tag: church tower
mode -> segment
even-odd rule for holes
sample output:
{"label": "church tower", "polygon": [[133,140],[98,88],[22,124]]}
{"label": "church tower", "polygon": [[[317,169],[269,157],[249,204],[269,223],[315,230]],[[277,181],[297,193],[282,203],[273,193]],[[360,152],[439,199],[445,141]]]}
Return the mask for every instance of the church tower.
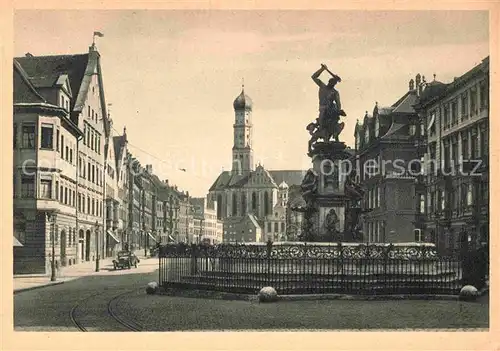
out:
{"label": "church tower", "polygon": [[233,105],[235,113],[235,124],[233,125],[234,131],[234,142],[232,150],[232,172],[243,173],[253,171],[253,165],[252,132],[252,102],[249,96],[246,95],[244,91],[244,86],[242,86],[242,92],[234,101]]}

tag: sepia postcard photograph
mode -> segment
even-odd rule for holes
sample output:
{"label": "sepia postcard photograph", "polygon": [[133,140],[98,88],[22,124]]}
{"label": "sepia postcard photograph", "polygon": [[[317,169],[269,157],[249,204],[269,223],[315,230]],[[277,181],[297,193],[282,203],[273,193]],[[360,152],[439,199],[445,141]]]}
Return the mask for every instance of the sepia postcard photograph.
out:
{"label": "sepia postcard photograph", "polygon": [[[490,155],[494,155],[495,134],[489,119],[493,104],[494,67],[490,70],[491,43],[499,37],[492,8],[447,7],[442,9],[282,8],[96,8],[16,8],[12,14],[12,43],[2,47],[4,127],[5,186],[4,273],[11,338],[9,349],[36,335],[76,338],[65,349],[87,349],[84,331],[114,338],[94,349],[173,349],[173,336],[201,332],[226,332],[213,338],[238,335],[256,349],[319,349],[320,344],[286,345],[265,342],[264,332],[300,339],[301,332],[480,332],[483,336],[473,349],[498,349],[500,345],[484,341],[493,324],[490,302],[490,256],[496,258],[490,240],[490,208],[494,201],[490,171]],[[460,349],[458,341],[418,348],[402,335],[398,349]],[[151,334],[134,346],[126,345],[129,335],[100,332],[169,332]],[[231,348],[205,334],[196,349]],[[322,349],[336,349],[335,337],[319,333]],[[148,340],[162,340],[163,346],[148,346]],[[379,349],[375,340],[363,349]]]}

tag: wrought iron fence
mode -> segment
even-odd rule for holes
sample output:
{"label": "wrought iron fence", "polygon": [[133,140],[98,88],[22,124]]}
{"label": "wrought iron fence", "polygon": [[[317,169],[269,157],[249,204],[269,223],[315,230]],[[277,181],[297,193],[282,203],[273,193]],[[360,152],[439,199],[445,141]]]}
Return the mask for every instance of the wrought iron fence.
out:
{"label": "wrought iron fence", "polygon": [[464,274],[463,263],[458,257],[439,257],[432,246],[423,244],[407,245],[322,244],[294,243],[263,243],[261,244],[223,244],[215,246],[177,244],[162,246],[159,251],[159,280],[164,288],[200,289],[242,293],[255,293],[265,286],[272,286],[281,294],[345,293],[350,294],[458,294],[464,283]]}

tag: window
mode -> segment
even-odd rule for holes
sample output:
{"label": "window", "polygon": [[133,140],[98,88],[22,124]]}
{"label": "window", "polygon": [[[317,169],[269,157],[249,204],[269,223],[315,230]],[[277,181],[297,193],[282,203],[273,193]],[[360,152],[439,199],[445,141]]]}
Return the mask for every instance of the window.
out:
{"label": "window", "polygon": [[51,199],[52,197],[52,182],[51,180],[41,179],[40,184],[40,197],[46,199]]}
{"label": "window", "polygon": [[91,201],[91,207],[92,205],[91,210],[91,214],[94,215],[95,215],[95,201],[93,198]]}
{"label": "window", "polygon": [[91,165],[89,161],[88,163],[87,174],[88,180],[89,180],[93,179],[91,177],[92,172],[91,174]]}
{"label": "window", "polygon": [[35,197],[35,184],[34,177],[29,177],[25,176],[27,177],[22,177],[21,182],[21,197],[27,198],[31,198]]}
{"label": "window", "polygon": [[423,122],[421,123],[420,124],[420,134],[421,136],[425,136],[425,126]]}
{"label": "window", "polygon": [[375,123],[375,137],[378,137],[379,136],[379,132],[380,126],[379,118],[377,116]]}
{"label": "window", "polygon": [[92,116],[91,115],[91,108],[92,107],[88,106],[88,117]]}
{"label": "window", "polygon": [[68,146],[65,146],[65,151],[64,158],[67,162],[69,158],[69,150]]}
{"label": "window", "polygon": [[444,129],[447,129],[449,126],[449,110],[448,106],[445,106],[443,110],[443,125]]}
{"label": "window", "polygon": [[64,189],[62,185],[60,185],[59,190],[59,200],[62,204],[63,203],[64,191]]}
{"label": "window", "polygon": [[436,130],[435,127],[436,111],[433,111],[430,116],[430,119],[428,127],[430,136],[436,135],[435,134]]}
{"label": "window", "polygon": [[90,136],[90,145],[92,150],[95,150],[94,137],[94,133],[93,130]]}
{"label": "window", "polygon": [[451,125],[453,126],[458,123],[458,117],[457,102],[455,101],[454,100],[451,104]]}
{"label": "window", "polygon": [[462,142],[461,147],[462,151],[462,158],[463,160],[467,160],[469,159],[468,148],[468,137],[466,133],[463,133],[462,138]]}
{"label": "window", "polygon": [[485,125],[484,124],[481,128],[480,133],[480,137],[481,153],[482,157],[487,157],[489,153],[488,136],[487,130]]}
{"label": "window", "polygon": [[485,109],[488,105],[488,92],[487,85],[485,81],[482,81],[480,84],[480,107],[481,110]]}
{"label": "window", "polygon": [[81,212],[82,204],[82,200],[80,192],[78,195],[78,211]]}
{"label": "window", "polygon": [[59,152],[60,138],[60,130],[58,129],[56,129],[56,151]]}
{"label": "window", "polygon": [[414,238],[415,242],[421,242],[425,241],[422,239],[424,239],[422,234],[423,234],[421,229],[414,229]]}
{"label": "window", "polygon": [[469,183],[467,187],[467,206],[472,206],[473,202],[472,184]]}
{"label": "window", "polygon": [[440,201],[441,203],[440,208],[443,212],[445,209],[445,205],[446,201],[445,192],[444,190],[441,190],[440,195]]}
{"label": "window", "polygon": [[468,114],[468,98],[466,93],[463,93],[461,97],[461,111],[462,117],[464,117],[466,118]]}
{"label": "window", "polygon": [[68,189],[66,186],[64,189],[64,203],[66,206],[69,202],[68,201]]}
{"label": "window", "polygon": [[476,129],[474,127],[471,132],[471,137],[470,154],[470,158],[475,159],[473,158],[477,157],[478,141]]}
{"label": "window", "polygon": [[279,225],[276,221],[274,224],[274,232],[277,233],[278,233],[279,229]]}
{"label": "window", "polygon": [[267,232],[271,232],[272,230],[271,224],[269,221],[267,224]]}
{"label": "window", "polygon": [[282,222],[281,225],[281,232],[285,232],[285,223]]}
{"label": "window", "polygon": [[420,198],[419,211],[421,214],[425,214],[425,196],[424,194],[420,194],[419,197]]}
{"label": "window", "polygon": [[65,136],[61,135],[61,151],[60,149],[61,154],[61,158],[64,158],[64,137]]}
{"label": "window", "polygon": [[477,112],[477,93],[476,88],[472,88],[470,91],[470,113],[473,117]]}
{"label": "window", "polygon": [[91,212],[91,205],[90,196],[87,196],[87,214],[90,214]]}
{"label": "window", "polygon": [[23,125],[22,132],[23,148],[27,148],[34,149],[35,147],[35,125]]}
{"label": "window", "polygon": [[365,143],[368,143],[369,141],[369,128],[367,125],[365,132]]}
{"label": "window", "polygon": [[72,206],[75,207],[76,207],[76,194],[75,190],[72,190]]}
{"label": "window", "polygon": [[64,108],[65,104],[64,101],[64,97],[65,96],[61,95],[60,104],[60,106]]}
{"label": "window", "polygon": [[15,123],[13,126],[13,147],[16,148],[17,142],[17,126]]}
{"label": "window", "polygon": [[412,124],[410,124],[409,127],[409,135],[411,136],[415,136],[416,134],[416,125]]}
{"label": "window", "polygon": [[69,160],[70,164],[73,164],[73,149],[70,149],[69,152]]}
{"label": "window", "polygon": [[55,186],[55,199],[58,200],[59,200],[59,183],[60,182],[56,181]]}

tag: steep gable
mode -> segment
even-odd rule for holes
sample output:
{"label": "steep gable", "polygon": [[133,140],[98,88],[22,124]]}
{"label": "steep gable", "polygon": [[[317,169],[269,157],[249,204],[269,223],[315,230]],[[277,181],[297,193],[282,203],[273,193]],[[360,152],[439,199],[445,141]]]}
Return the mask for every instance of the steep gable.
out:
{"label": "steep gable", "polygon": [[[35,85],[44,86],[54,86],[58,80],[62,75],[67,75],[71,90],[73,94],[78,94],[81,86],[88,62],[89,54],[80,54],[76,55],[65,55],[43,56],[39,56],[19,57],[15,59],[22,67],[33,81]],[[71,100],[71,110],[74,110],[75,99]]]}
{"label": "steep gable", "polygon": [[13,84],[13,103],[46,103],[46,100],[40,95],[36,89],[32,84],[29,79],[26,73],[20,65],[15,59],[14,61]]}

